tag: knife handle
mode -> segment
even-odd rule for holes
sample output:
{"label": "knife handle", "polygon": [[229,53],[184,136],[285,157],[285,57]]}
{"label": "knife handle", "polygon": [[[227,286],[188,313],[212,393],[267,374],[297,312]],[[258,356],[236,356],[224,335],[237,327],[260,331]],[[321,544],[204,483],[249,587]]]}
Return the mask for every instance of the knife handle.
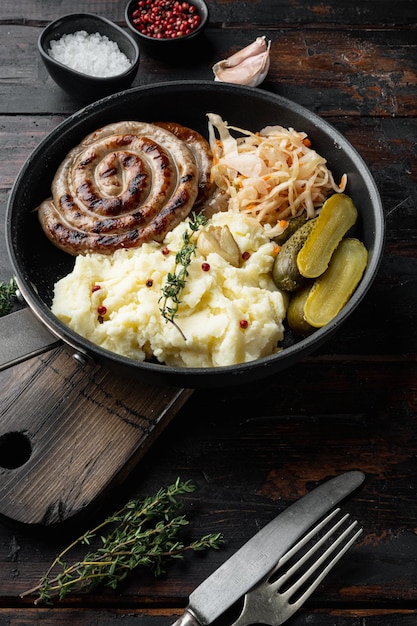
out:
{"label": "knife handle", "polygon": [[193,614],[186,609],[183,614],[180,617],[172,626],[201,626],[201,624],[194,616]]}

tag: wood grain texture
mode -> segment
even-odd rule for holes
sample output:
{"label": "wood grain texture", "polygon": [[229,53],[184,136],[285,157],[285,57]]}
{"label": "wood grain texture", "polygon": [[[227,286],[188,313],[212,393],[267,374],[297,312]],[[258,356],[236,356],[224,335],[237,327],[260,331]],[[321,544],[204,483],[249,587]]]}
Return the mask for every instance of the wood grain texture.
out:
{"label": "wood grain texture", "polygon": [[[104,500],[85,519],[45,531],[7,525],[2,529],[0,549],[0,597],[16,597],[35,583],[59,550],[94,522],[115,509],[131,495],[150,495],[179,476],[196,484],[196,491],[185,499],[185,509],[191,521],[189,533],[192,538],[210,532],[222,531],[227,541],[221,550],[187,558],[185,562],[172,565],[158,582],[144,570],[130,576],[119,593],[107,589],[67,599],[71,606],[161,606],[184,606],[189,593],[245,541],[277,514],[324,479],[350,469],[360,469],[366,473],[365,484],[344,507],[363,524],[365,534],[315,593],[313,606],[358,606],[403,608],[412,604],[417,592],[417,547],[415,494],[417,487],[417,475],[415,471],[417,384],[417,367],[415,363],[322,362],[309,360],[275,377],[242,389],[218,390],[215,394],[199,391],[195,392],[119,489]],[[83,548],[74,551],[73,559],[82,557]]]}
{"label": "wood grain texture", "polygon": [[64,521],[82,512],[110,489],[121,483],[190,395],[190,391],[165,387],[161,390],[150,384],[133,383],[100,367],[82,367],[63,350],[59,349],[0,374],[0,404],[1,408],[0,433],[0,514],[21,523],[48,525]]}
{"label": "wood grain texture", "polygon": [[[417,612],[410,609],[402,611],[361,610],[355,611],[333,610],[329,616],[319,611],[313,611],[307,616],[307,612],[302,610],[288,623],[294,626],[304,626],[308,624],[312,626],[371,626],[415,626]],[[151,615],[146,611],[131,608],[127,614],[122,610],[84,610],[62,609],[61,613],[64,623],[72,623],[78,626],[108,626],[119,625],[122,621],[124,626],[169,626],[179,617],[181,611],[158,610]],[[56,624],[54,610],[50,609],[34,610],[14,610],[0,609],[0,620],[2,624],[8,624],[12,626],[31,624],[38,620],[45,626]],[[219,626],[226,624],[223,619],[218,621]]]}
{"label": "wood grain texture", "polygon": [[[314,355],[279,375],[242,388],[197,391],[176,399],[174,390],[150,390],[101,370],[81,371],[61,349],[1,374],[1,410],[10,422],[0,422],[0,429],[25,420],[29,432],[47,430],[45,415],[51,415],[51,446],[67,428],[76,445],[77,455],[71,447],[62,451],[66,466],[79,468],[85,443],[91,450],[108,438],[103,456],[142,437],[137,425],[155,424],[154,401],[159,412],[171,398],[175,414],[155,425],[139,463],[135,452],[115,485],[109,483],[105,496],[62,523],[41,527],[0,519],[0,624],[24,625],[40,620],[47,625],[171,624],[187,603],[188,593],[272,517],[324,479],[349,469],[361,469],[367,475],[364,486],[346,504],[347,510],[363,524],[364,534],[290,623],[299,626],[417,626],[417,419],[417,336],[415,330],[417,303],[417,36],[417,3],[413,0],[314,1],[306,0],[209,0],[210,24],[198,55],[183,59],[156,59],[143,52],[135,86],[177,79],[212,79],[211,66],[263,34],[272,40],[271,69],[262,88],[286,97],[323,116],[349,140],[369,166],[382,197],[386,219],[385,250],[378,276],[360,307],[337,334]],[[197,490],[183,501],[190,520],[187,537],[221,530],[226,540],[223,549],[188,557],[170,566],[167,574],[156,581],[146,570],[133,573],[116,592],[104,587],[91,594],[74,594],[55,608],[33,607],[31,598],[18,595],[34,585],[61,548],[132,497],[149,495],[179,477],[192,480]],[[10,265],[4,243],[4,218],[8,194],[21,165],[43,136],[80,107],[50,80],[37,53],[36,42],[43,25],[65,13],[81,10],[99,13],[123,25],[124,3],[111,0],[42,0],[3,0],[0,15],[0,281],[10,278]],[[91,470],[88,481],[69,486],[69,499],[76,503],[78,489],[86,488],[89,494],[97,487],[97,473]],[[59,502],[59,485],[69,485],[69,476],[50,473],[47,484]],[[0,506],[16,510],[20,504],[5,488],[0,491]],[[28,479],[18,494],[34,503],[36,490]],[[0,476],[12,481],[13,469]],[[73,556],[78,559],[84,552],[78,548]],[[114,470],[118,456],[110,458]]]}
{"label": "wood grain texture", "polygon": [[[172,80],[173,66],[183,80],[213,79],[211,67],[215,62],[227,57],[265,33],[272,42],[271,65],[267,80],[262,87],[291,99],[326,117],[339,115],[412,116],[416,115],[416,77],[417,73],[416,34],[414,30],[402,31],[400,36],[397,30],[314,29],[305,31],[284,28],[266,32],[257,28],[249,33],[239,28],[227,33],[227,39],[223,29],[214,27],[208,30],[198,53],[192,57],[178,61],[174,59],[156,60],[143,52],[138,73],[132,85],[137,86]],[[34,26],[18,26],[14,28],[14,47],[9,47],[8,26],[0,24],[0,53],[3,59],[4,82],[0,83],[0,97],[4,103],[2,113],[29,114],[42,107],[57,115],[69,114],[84,105],[65,95],[48,75],[35,46],[42,28]]]}
{"label": "wood grain texture", "polygon": [[[368,27],[401,26],[408,28],[416,27],[416,12],[413,0],[400,0],[394,4],[388,0],[365,0],[359,4],[332,0],[318,4],[312,0],[297,2],[290,0],[274,0],[270,1],[248,0],[244,3],[244,10],[233,0],[208,0],[212,24],[223,23],[224,27],[233,28],[242,23],[252,28],[255,24],[267,25],[272,28],[284,23],[306,28],[326,24],[336,24],[357,25],[364,28]],[[84,4],[78,0],[62,0],[58,3],[50,1],[35,3],[31,0],[19,0],[19,4],[11,0],[3,0],[0,22],[17,23],[48,22],[67,13],[75,12]],[[122,22],[123,18],[124,2],[116,3],[112,0],[88,0],[88,11],[101,13],[109,19]]]}

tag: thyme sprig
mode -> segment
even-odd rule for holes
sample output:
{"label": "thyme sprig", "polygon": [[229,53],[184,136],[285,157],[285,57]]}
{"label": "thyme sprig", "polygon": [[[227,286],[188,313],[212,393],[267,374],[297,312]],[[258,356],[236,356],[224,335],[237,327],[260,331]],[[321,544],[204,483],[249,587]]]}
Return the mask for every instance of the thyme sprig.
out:
{"label": "thyme sprig", "polygon": [[10,312],[13,306],[13,298],[15,297],[15,293],[17,289],[17,285],[15,279],[11,278],[8,283],[1,281],[0,284],[0,316],[5,315]]}
{"label": "thyme sprig", "polygon": [[[159,491],[153,496],[137,500],[131,500],[122,508],[104,521],[75,540],[58,555],[35,587],[23,593],[21,597],[38,593],[35,603],[43,602],[52,605],[52,596],[58,595],[59,600],[63,600],[70,591],[90,591],[98,585],[103,584],[115,589],[120,582],[135,568],[142,566],[150,569],[156,577],[164,573],[168,562],[173,559],[182,559],[187,551],[200,551],[210,548],[218,549],[223,541],[221,533],[209,534],[185,545],[178,536],[181,529],[189,523],[184,515],[177,515],[182,506],[176,497],[194,491],[194,486],[188,481],[183,482],[178,478],[175,483]],[[68,566],[66,559],[69,552],[78,545],[89,545],[95,540],[102,544],[86,554],[83,559]],[[103,536],[102,531],[110,526],[107,536]],[[60,573],[56,574],[57,568],[61,568]]]}
{"label": "thyme sprig", "polygon": [[208,220],[203,214],[196,214],[194,211],[188,228],[183,232],[183,243],[181,249],[176,253],[174,271],[168,273],[166,282],[162,289],[162,294],[159,301],[163,303],[160,308],[163,317],[177,328],[186,341],[185,335],[175,321],[181,302],[181,293],[186,284],[186,280],[189,274],[188,268],[196,251],[197,245],[196,241],[193,241],[195,233],[202,227],[206,225]]}

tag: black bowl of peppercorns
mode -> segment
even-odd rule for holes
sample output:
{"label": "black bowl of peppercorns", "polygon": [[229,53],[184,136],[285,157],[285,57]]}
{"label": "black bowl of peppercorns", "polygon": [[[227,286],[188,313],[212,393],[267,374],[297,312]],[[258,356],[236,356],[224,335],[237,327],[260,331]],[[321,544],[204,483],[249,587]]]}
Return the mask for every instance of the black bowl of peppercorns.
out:
{"label": "black bowl of peppercorns", "polygon": [[130,30],[137,38],[143,48],[152,54],[162,54],[181,53],[187,51],[191,45],[196,43],[208,24],[209,14],[207,4],[202,0],[129,0],[125,10],[125,20]]}

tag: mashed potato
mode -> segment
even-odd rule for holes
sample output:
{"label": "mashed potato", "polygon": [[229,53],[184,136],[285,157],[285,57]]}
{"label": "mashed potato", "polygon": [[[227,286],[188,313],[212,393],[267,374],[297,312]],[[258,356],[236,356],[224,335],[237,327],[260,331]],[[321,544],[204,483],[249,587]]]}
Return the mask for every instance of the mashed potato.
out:
{"label": "mashed potato", "polygon": [[[149,243],[134,249],[117,251],[112,255],[91,254],[77,257],[73,271],[56,284],[52,310],[55,315],[77,333],[103,348],[139,361],[152,358],[171,366],[198,367],[226,366],[251,361],[276,352],[284,334],[283,322],[286,312],[286,299],[273,283],[271,273],[274,257],[274,245],[256,220],[243,214],[230,212],[214,214],[208,225],[221,226],[227,224],[241,251],[250,255],[239,268],[232,266],[217,253],[210,253],[206,259],[197,251],[188,267],[189,275],[180,297],[181,303],[175,321],[184,335],[161,314],[161,294],[169,272],[175,272],[175,256],[183,244],[182,237],[189,221],[183,222],[168,234],[163,244]],[[209,271],[202,270],[202,263],[209,263]],[[165,247],[169,249],[169,254],[162,254]]]}

